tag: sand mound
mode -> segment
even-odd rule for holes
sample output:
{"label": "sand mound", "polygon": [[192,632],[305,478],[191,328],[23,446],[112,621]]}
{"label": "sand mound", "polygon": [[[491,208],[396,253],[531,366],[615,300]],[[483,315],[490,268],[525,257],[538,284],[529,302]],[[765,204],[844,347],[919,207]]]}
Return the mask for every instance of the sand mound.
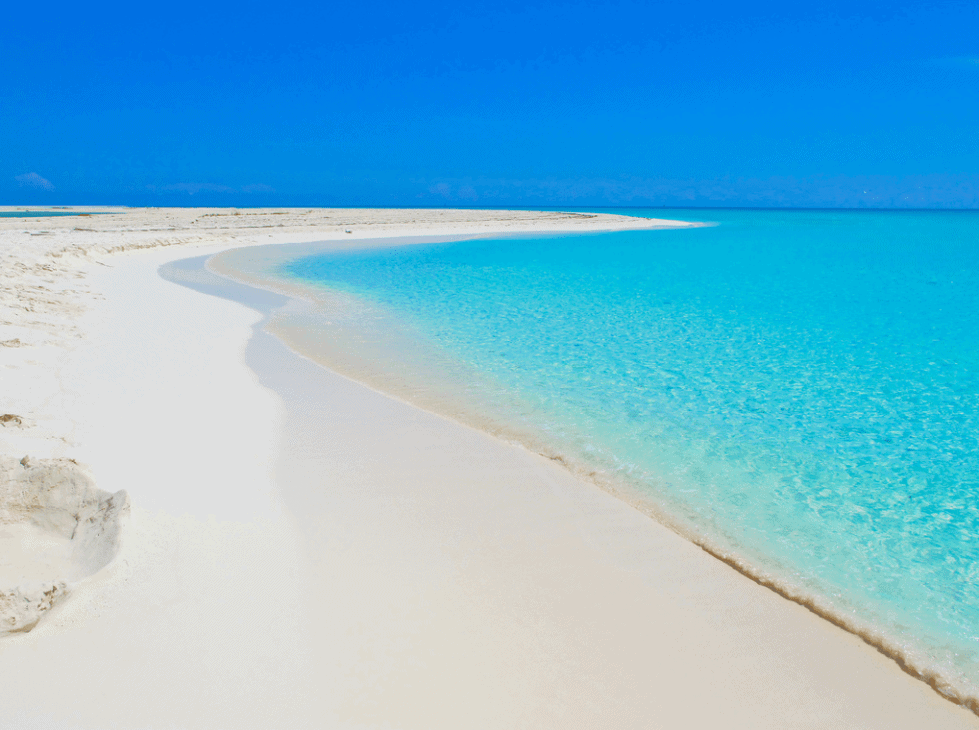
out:
{"label": "sand mound", "polygon": [[28,631],[36,625],[44,613],[66,594],[72,584],[94,574],[110,563],[118,552],[122,521],[129,509],[126,491],[110,494],[95,487],[93,481],[74,461],[66,459],[49,459],[32,462],[26,457],[18,462],[13,459],[0,459],[0,636],[8,633]]}

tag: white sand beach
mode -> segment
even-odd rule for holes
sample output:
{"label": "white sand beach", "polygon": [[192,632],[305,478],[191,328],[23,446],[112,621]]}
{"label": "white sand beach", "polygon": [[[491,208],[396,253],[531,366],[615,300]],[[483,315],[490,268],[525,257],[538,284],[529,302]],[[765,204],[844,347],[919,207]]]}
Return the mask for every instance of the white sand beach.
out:
{"label": "white sand beach", "polygon": [[598,215],[500,211],[136,209],[83,218],[0,218],[0,416],[0,451],[10,475],[48,459],[73,460],[103,493],[129,495],[118,554],[108,565],[65,580],[64,592],[31,631],[0,635],[0,728],[979,728],[979,717],[944,697],[866,643],[744,576],[638,511],[544,458],[365,387],[297,355],[259,327],[263,315],[250,306],[165,280],[160,266],[238,246],[334,240],[337,246],[365,245],[368,238],[667,227],[671,222]]}

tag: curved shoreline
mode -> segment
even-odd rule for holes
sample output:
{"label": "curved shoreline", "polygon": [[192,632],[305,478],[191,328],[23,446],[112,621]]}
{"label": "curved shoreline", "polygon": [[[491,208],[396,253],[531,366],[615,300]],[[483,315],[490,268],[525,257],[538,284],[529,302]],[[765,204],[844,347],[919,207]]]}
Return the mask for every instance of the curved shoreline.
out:
{"label": "curved shoreline", "polygon": [[[822,619],[857,637],[895,663],[902,671],[926,684],[945,699],[964,707],[979,716],[979,691],[962,683],[911,647],[902,646],[900,640],[828,598],[754,563],[751,559],[735,553],[694,525],[671,513],[666,505],[653,499],[624,480],[601,473],[572,455],[561,453],[535,433],[526,433],[503,422],[500,416],[481,412],[470,402],[461,407],[447,408],[445,399],[431,398],[421,401],[408,395],[412,385],[405,380],[393,381],[366,369],[370,364],[365,357],[359,364],[346,361],[342,364],[325,357],[296,337],[289,337],[282,328],[271,323],[272,313],[265,311],[266,329],[297,354],[387,396],[471,428],[475,428],[507,443],[516,444],[558,464],[576,477],[590,482],[665,526],[754,582],[803,607]],[[261,249],[237,249],[216,254],[208,259],[205,265],[208,270],[249,287],[278,293],[306,306],[313,302],[322,303],[338,294],[284,279],[268,271],[279,263],[314,254],[318,250],[333,250],[328,242],[296,246],[276,247],[263,256]],[[438,242],[434,239],[405,239],[402,245]],[[382,242],[383,247],[399,244],[393,240]],[[459,236],[441,240],[465,240]]]}
{"label": "curved shoreline", "polygon": [[[55,449],[91,464],[102,488],[129,488],[133,506],[133,539],[121,580],[93,582],[30,633],[0,643],[0,673],[6,716],[22,725],[78,726],[287,727],[389,723],[404,727],[603,726],[865,728],[976,727],[975,718],[902,673],[863,643],[750,581],[655,522],[543,458],[370,391],[301,358],[261,331],[251,310],[162,280],[156,269],[172,259],[211,255],[214,245],[253,245],[263,240],[183,239],[181,230],[150,240],[122,232],[89,237],[93,248],[66,253],[65,239],[39,237],[17,251],[19,296],[34,303],[34,322],[20,319],[5,353],[30,361],[32,393],[23,393],[18,409],[38,424],[10,449],[40,455]],[[328,544],[299,548],[293,526],[323,508]],[[64,427],[27,397],[43,390],[49,366],[55,393],[68,401]],[[49,362],[44,338],[48,324],[73,344]],[[105,257],[100,251],[143,249],[143,243],[180,247]],[[103,702],[104,686],[114,687],[115,702]],[[280,515],[278,491],[292,500]],[[276,459],[277,481],[264,476]]]}

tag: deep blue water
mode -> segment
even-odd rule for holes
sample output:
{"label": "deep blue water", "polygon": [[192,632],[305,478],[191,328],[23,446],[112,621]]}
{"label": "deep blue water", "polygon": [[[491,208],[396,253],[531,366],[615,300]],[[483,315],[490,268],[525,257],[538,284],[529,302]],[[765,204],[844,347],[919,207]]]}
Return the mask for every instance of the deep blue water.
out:
{"label": "deep blue water", "polygon": [[717,227],[525,239],[483,240],[324,255],[292,261],[286,274],[354,294],[402,319],[435,346],[515,394],[515,418],[532,425],[554,449],[628,483],[692,530],[861,624],[877,628],[959,684],[979,687],[979,230],[979,212],[711,211],[618,211],[718,223]]}

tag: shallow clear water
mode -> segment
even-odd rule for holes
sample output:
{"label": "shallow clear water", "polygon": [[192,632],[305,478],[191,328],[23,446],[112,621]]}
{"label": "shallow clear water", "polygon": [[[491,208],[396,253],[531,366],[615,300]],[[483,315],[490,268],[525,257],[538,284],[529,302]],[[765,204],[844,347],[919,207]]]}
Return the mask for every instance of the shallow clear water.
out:
{"label": "shallow clear water", "polygon": [[[361,297],[367,306],[401,319],[440,351],[485,375],[486,388],[503,388],[513,394],[513,419],[531,427],[554,449],[609,475],[618,476],[695,532],[861,625],[878,629],[917,660],[938,668],[959,686],[979,687],[979,259],[979,212],[715,211],[622,211],[655,217],[718,222],[717,227],[525,239],[485,240],[313,256],[289,263],[284,274]],[[479,379],[468,384],[478,401]]]}

